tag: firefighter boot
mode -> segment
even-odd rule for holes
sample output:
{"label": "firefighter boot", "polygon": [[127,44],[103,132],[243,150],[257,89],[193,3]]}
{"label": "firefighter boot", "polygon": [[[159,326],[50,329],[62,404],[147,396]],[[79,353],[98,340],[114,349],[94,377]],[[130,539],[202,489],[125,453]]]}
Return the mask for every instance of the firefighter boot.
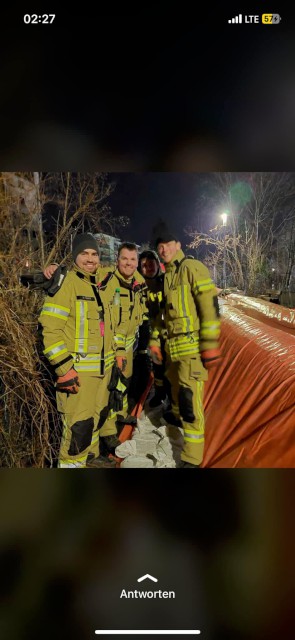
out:
{"label": "firefighter boot", "polygon": [[113,458],[109,458],[105,456],[99,455],[99,456],[95,458],[93,453],[89,453],[87,459],[87,465],[85,465],[89,468],[112,468],[116,467],[116,460]]}
{"label": "firefighter boot", "polygon": [[169,424],[178,427],[182,427],[182,423],[180,419],[176,416],[175,415],[172,410],[167,410],[163,415],[164,420]]}
{"label": "firefighter boot", "polygon": [[106,436],[99,438],[99,443],[100,455],[96,459],[92,453],[88,454],[87,461],[87,466],[94,467],[113,467],[116,465],[116,461],[113,457],[115,454],[115,448],[120,444],[121,444],[116,434]]}
{"label": "firefighter boot", "polygon": [[186,461],[181,460],[176,466],[178,467],[176,468],[199,468],[199,465],[196,465]]}
{"label": "firefighter boot", "polygon": [[100,456],[103,456],[108,457],[110,453],[114,456],[116,447],[120,445],[121,443],[116,434],[111,434],[113,435],[109,435],[102,437],[101,436],[99,442],[100,452]]}

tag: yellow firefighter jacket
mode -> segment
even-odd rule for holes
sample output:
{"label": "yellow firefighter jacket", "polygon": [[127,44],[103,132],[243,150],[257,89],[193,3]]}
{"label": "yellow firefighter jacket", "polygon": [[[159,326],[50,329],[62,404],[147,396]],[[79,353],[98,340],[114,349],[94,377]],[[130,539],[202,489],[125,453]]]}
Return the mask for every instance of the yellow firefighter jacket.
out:
{"label": "yellow firefighter jacket", "polygon": [[73,365],[79,374],[84,372],[99,376],[103,376],[108,369],[112,367],[114,360],[114,347],[115,319],[113,311],[112,298],[107,289],[99,291],[97,284],[100,280],[100,269],[94,274],[86,273],[74,265],[73,269],[68,273],[60,290],[53,297],[46,296],[39,319],[42,328],[44,347],[44,354],[52,365],[57,376],[64,375]]}
{"label": "yellow firefighter jacket", "polygon": [[[205,265],[199,261],[186,257],[180,249],[171,263],[165,265],[164,290],[165,307],[164,314],[167,333],[166,349],[170,355],[172,361],[178,361],[184,356],[196,354],[205,350],[218,348],[218,342],[220,331],[220,322],[216,288]],[[153,329],[151,343],[160,346],[159,334],[160,327]]]}
{"label": "yellow firefighter jacket", "polygon": [[148,312],[146,304],[146,292],[147,288],[143,277],[136,271],[131,279],[125,280],[118,270],[106,272],[104,268],[103,273],[104,276],[99,285],[99,291],[108,291],[108,296],[113,302],[116,289],[120,289],[120,306],[112,305],[112,310],[115,322],[114,343],[116,351],[120,351],[121,355],[133,348],[138,327],[142,324],[144,320],[148,320]]}

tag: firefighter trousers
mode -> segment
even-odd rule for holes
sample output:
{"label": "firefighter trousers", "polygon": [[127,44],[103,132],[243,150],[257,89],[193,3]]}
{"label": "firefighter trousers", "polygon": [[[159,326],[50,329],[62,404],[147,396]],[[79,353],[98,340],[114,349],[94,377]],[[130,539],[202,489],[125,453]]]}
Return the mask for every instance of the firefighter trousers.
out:
{"label": "firefighter trousers", "polygon": [[[112,410],[109,411],[108,417],[101,428],[99,433],[100,437],[103,437],[111,435],[117,435],[117,425],[116,423],[117,419],[117,415],[125,417],[128,415],[128,397],[127,392],[123,398],[123,408],[118,414]],[[127,362],[125,370],[123,372],[124,375],[130,383],[131,378],[133,370],[133,349],[130,349],[127,353]]]}
{"label": "firefighter trousers", "polygon": [[205,425],[203,403],[204,380],[207,374],[203,367],[198,353],[196,356],[183,356],[180,361],[173,362],[167,354],[166,370],[165,374],[171,386],[172,412],[176,417],[181,420],[184,433],[184,444],[181,456],[181,459],[196,465],[200,465],[203,458],[204,445]]}
{"label": "firefighter trousers", "polygon": [[82,468],[86,467],[87,456],[90,451],[94,453],[96,458],[99,454],[99,429],[101,425],[106,419],[108,412],[108,408],[109,392],[107,388],[110,380],[111,372],[111,368],[104,377],[99,377],[84,373],[79,375],[81,385],[77,394],[71,394],[63,392],[57,392],[57,407],[62,417],[63,429],[58,462],[58,468]]}
{"label": "firefighter trousers", "polygon": [[165,379],[166,359],[165,345],[165,341],[162,337],[160,338],[161,344],[161,351],[163,360],[161,364],[157,364],[153,363],[155,393],[163,397],[163,399],[166,395],[166,390],[167,384]]}

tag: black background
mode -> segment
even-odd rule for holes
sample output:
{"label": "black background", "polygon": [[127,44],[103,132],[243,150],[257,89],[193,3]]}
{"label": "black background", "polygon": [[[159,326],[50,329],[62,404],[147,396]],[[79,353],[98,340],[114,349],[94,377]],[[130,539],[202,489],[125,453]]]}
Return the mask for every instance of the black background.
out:
{"label": "black background", "polygon": [[[112,171],[146,171],[279,170],[293,168],[295,132],[294,127],[294,21],[291,9],[281,11],[282,19],[278,25],[249,24],[235,25],[227,22],[237,14],[260,15],[267,10],[263,6],[247,7],[224,5],[220,8],[193,6],[185,2],[175,6],[150,4],[137,11],[112,5],[109,11],[97,7],[97,14],[86,4],[77,11],[57,7],[54,24],[24,25],[23,11],[5,6],[1,23],[1,75],[2,151],[9,165],[24,168],[38,164],[40,169],[90,169],[94,167]],[[279,6],[273,9],[280,14]]]}

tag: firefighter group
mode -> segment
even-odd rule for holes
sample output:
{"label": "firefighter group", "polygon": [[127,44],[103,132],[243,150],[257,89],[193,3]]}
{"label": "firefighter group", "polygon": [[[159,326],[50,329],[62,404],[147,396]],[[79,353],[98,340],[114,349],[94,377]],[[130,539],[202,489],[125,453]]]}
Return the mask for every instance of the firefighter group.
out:
{"label": "firefighter group", "polygon": [[116,268],[112,269],[100,266],[98,243],[91,233],[76,234],[72,244],[73,267],[64,278],[56,278],[58,265],[51,265],[44,274],[54,280],[55,286],[49,287],[39,318],[42,331],[44,353],[55,374],[57,407],[62,419],[63,428],[57,464],[59,468],[101,467],[113,455],[120,442],[118,436],[124,423],[136,425],[136,418],[130,415],[143,390],[139,380],[147,380],[143,373],[154,372],[154,394],[149,402],[149,407],[155,407],[165,401],[166,410],[164,417],[166,424],[183,429],[183,447],[178,468],[199,468],[203,458],[205,431],[203,401],[204,385],[210,369],[219,365],[221,360],[219,345],[220,320],[216,288],[205,265],[194,258],[185,256],[177,237],[163,221],[153,228],[151,248],[138,254],[137,245],[124,241],[119,248]]}

